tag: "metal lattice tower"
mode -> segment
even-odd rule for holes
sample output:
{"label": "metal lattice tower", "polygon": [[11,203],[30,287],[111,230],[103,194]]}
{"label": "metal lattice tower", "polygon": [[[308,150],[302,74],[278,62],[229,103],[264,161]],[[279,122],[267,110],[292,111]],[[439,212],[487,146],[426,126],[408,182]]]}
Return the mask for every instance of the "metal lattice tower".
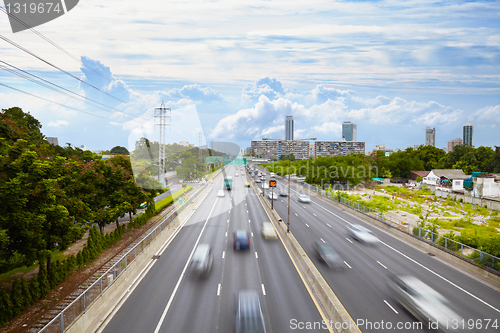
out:
{"label": "metal lattice tower", "polygon": [[[156,107],[154,111],[155,122],[159,122],[154,126],[158,126],[160,130],[159,141],[158,174],[158,180],[160,181],[165,172],[165,144],[166,130],[171,128],[171,108],[166,108],[162,100],[160,107]],[[163,186],[163,180],[162,182],[162,188]]]}
{"label": "metal lattice tower", "polygon": [[201,160],[202,156],[202,147],[203,137],[203,133],[201,132],[198,133],[199,141],[199,157]]}

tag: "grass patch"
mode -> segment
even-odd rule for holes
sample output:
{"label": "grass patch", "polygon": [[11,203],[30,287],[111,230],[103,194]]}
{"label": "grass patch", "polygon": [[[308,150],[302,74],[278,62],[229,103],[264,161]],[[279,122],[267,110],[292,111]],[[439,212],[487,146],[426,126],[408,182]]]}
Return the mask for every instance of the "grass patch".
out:
{"label": "grass patch", "polygon": [[[38,261],[33,264],[34,265],[28,266],[26,266],[18,267],[4,273],[0,274],[0,283],[13,281],[14,279],[13,275],[20,273],[26,273],[34,269],[39,266]],[[51,259],[51,261],[54,262],[58,260],[61,261],[63,260],[68,256],[63,254],[63,251],[59,250],[52,252]]]}
{"label": "grass patch", "polygon": [[173,202],[193,187],[194,186],[190,185],[179,190],[165,198],[155,204],[155,208],[157,212],[158,211],[164,208]]}

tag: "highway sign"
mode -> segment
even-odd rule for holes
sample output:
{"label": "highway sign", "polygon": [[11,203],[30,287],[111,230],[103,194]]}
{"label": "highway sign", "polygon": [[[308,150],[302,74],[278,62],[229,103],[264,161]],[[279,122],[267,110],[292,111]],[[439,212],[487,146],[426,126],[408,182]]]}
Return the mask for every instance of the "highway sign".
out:
{"label": "highway sign", "polygon": [[277,181],[272,179],[273,180],[269,180],[269,187],[276,187],[277,185]]}

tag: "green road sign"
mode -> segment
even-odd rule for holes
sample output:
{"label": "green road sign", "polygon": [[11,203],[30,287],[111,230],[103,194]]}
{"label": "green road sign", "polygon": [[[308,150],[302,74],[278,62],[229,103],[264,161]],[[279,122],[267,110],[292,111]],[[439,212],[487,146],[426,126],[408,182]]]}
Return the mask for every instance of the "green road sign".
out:
{"label": "green road sign", "polygon": [[179,197],[179,205],[182,205],[183,203],[183,198],[181,197]]}

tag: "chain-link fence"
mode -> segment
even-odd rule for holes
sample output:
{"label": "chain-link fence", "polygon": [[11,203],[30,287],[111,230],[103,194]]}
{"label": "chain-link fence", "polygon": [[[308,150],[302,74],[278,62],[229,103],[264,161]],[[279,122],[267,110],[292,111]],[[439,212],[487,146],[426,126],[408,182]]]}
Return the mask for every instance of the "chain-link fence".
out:
{"label": "chain-link fence", "polygon": [[38,332],[51,333],[62,333],[82,315],[92,304],[97,298],[103,294],[106,290],[129,266],[165,229],[169,229],[173,225],[175,225],[175,219],[188,205],[195,198],[208,186],[206,185],[197,190],[184,204],[170,212],[167,216],[163,218],[159,224],[131,249],[127,252],[114,264],[110,263],[110,267],[94,282],[85,287],[85,291],[79,296]]}

